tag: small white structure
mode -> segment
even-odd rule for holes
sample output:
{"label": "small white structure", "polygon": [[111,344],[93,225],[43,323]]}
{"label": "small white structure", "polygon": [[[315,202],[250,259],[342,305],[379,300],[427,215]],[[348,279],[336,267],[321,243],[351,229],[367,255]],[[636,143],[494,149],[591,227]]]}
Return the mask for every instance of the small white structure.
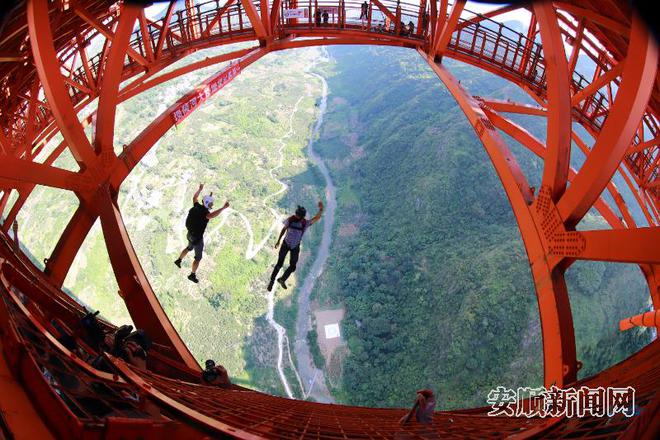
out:
{"label": "small white structure", "polygon": [[329,324],[324,326],[325,333],[325,337],[326,339],[330,339],[339,338],[340,336],[339,324],[337,323],[333,323],[335,324]]}

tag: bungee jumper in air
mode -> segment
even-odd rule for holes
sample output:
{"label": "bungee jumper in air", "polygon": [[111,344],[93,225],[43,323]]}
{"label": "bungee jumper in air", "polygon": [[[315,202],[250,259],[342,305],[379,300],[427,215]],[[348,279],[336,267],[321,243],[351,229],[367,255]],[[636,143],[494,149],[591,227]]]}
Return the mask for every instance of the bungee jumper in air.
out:
{"label": "bungee jumper in air", "polygon": [[202,258],[204,246],[203,236],[209,220],[216,217],[225,209],[229,207],[229,203],[227,200],[222,208],[212,211],[214,201],[212,193],[203,197],[201,205],[198,200],[199,196],[205,185],[200,184],[198,189],[193,196],[193,206],[189,211],[186,220],[187,235],[188,245],[184,248],[179,257],[174,263],[180,268],[182,260],[190,251],[194,250],[194,260],[192,264],[192,269],[188,279],[195,283],[199,282],[196,273],[197,269]]}
{"label": "bungee jumper in air", "polygon": [[324,207],[322,201],[318,201],[318,208],[319,210],[315,216],[308,221],[305,217],[306,215],[306,210],[303,206],[298,206],[294,215],[289,217],[283,222],[284,226],[281,231],[275,245],[276,250],[285,232],[286,235],[280,248],[277,262],[273,270],[267,289],[271,291],[279,271],[282,267],[287,254],[290,252],[289,266],[281,277],[277,278],[277,282],[285,289],[287,289],[286,282],[290,275],[295,271],[300,251],[300,245],[303,235],[307,228],[315,223],[321,218]]}

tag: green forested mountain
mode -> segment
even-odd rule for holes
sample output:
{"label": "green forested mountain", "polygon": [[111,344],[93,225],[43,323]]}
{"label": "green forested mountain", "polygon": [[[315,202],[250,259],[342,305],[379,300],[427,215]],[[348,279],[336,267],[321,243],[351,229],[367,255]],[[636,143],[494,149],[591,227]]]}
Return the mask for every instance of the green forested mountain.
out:
{"label": "green forested mountain", "polygon": [[[324,195],[324,181],[310,161],[305,147],[320,110],[321,83],[306,71],[312,66],[328,80],[328,109],[315,148],[329,168],[337,190],[337,208],[329,259],[312,292],[315,309],[344,307],[342,332],[348,346],[327,363],[326,381],[338,402],[373,406],[406,406],[422,386],[437,390],[441,409],[483,405],[491,387],[537,385],[542,381],[541,334],[536,300],[526,256],[511,209],[486,153],[451,96],[416,52],[399,48],[329,47],[330,62],[320,62],[320,48],[273,53],[253,65],[177,128],[170,131],[144,159],[122,187],[120,202],[126,225],[141,262],[168,315],[199,361],[211,356],[226,366],[234,381],[272,393],[285,394],[277,370],[277,333],[267,320],[266,282],[275,258],[273,231],[280,229],[277,221],[301,202],[313,215],[315,202]],[[648,296],[640,271],[631,265],[577,262],[567,273],[582,374],[591,374],[637,350],[650,339],[648,332],[618,333],[618,320],[644,310]],[[93,227],[64,285],[75,294],[118,324],[130,320],[115,285],[99,227]],[[38,188],[19,217],[22,241],[38,261],[48,256],[75,207],[76,197],[63,191]],[[233,209],[209,224],[206,255],[199,270],[201,285],[192,285],[172,263],[185,243],[184,220],[192,194],[200,181],[215,193],[218,204],[230,199]],[[216,70],[214,66],[165,84],[125,103],[117,114],[116,145],[119,150],[168,105]],[[324,365],[313,339],[295,333],[299,281],[307,274],[320,240],[320,225],[307,232],[299,269],[290,289],[276,292],[274,318],[285,327],[291,345],[295,339],[309,340],[318,365]],[[514,85],[471,67],[447,60],[447,64],[473,95],[528,100]],[[542,171],[542,162],[512,142],[512,149],[536,188]],[[302,396],[300,388],[287,354],[283,355],[284,370],[296,397]],[[517,116],[537,137],[545,137],[544,120]],[[603,220],[592,212],[579,227],[603,227]],[[195,54],[181,63],[217,54],[215,50]],[[59,161],[58,166],[73,168],[70,156]]]}
{"label": "green forested mountain", "polygon": [[[335,62],[327,71],[330,93],[329,112],[318,148],[327,159],[339,189],[337,232],[329,264],[314,294],[323,304],[343,304],[348,312],[344,325],[350,353],[343,366],[343,375],[334,392],[343,402],[366,405],[405,405],[419,388],[429,386],[439,391],[442,409],[484,404],[489,389],[498,385],[519,386],[542,384],[542,361],[539,318],[533,286],[523,245],[505,194],[483,148],[452,97],[415,52],[389,48],[339,47],[329,49]],[[601,369],[643,346],[650,336],[618,333],[618,320],[643,309],[648,296],[640,271],[633,266],[578,262],[568,273],[579,354],[588,374]],[[516,87],[485,72],[448,60],[447,64],[473,95],[528,100]],[[511,145],[533,184],[540,179],[542,163],[518,146]],[[545,138],[543,120],[526,121],[538,137]],[[601,219],[592,215],[581,227],[597,227]]]}

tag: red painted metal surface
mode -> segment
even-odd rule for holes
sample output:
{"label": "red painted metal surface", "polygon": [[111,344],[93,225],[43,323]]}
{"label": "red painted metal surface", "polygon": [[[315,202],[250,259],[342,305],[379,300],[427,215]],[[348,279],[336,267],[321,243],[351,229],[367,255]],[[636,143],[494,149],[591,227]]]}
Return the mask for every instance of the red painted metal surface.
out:
{"label": "red painted metal surface", "polygon": [[[199,92],[192,90],[151,123],[118,155],[113,137],[115,110],[122,101],[194,69],[232,60],[244,69],[270,51],[327,44],[369,44],[416,49],[453,95],[484,146],[509,199],[525,245],[537,293],[543,339],[545,384],[574,385],[579,366],[564,272],[576,259],[636,263],[647,281],[654,310],[621,322],[622,329],[638,325],[658,327],[660,303],[660,147],[658,143],[658,52],[656,42],[626,2],[610,0],[577,0],[529,5],[530,27],[522,34],[497,21],[501,15],[516,8],[508,5],[483,16],[463,12],[464,2],[421,2],[424,10],[414,3],[372,0],[367,27],[359,19],[360,1],[171,1],[160,19],[150,20],[139,8],[106,0],[30,0],[19,2],[0,37],[0,213],[4,219],[0,231],[3,351],[14,373],[36,397],[34,405],[53,433],[62,436],[150,436],[164,428],[176,436],[199,437],[222,434],[243,437],[381,437],[422,438],[425,433],[399,429],[396,410],[361,409],[296,402],[241,389],[203,389],[209,396],[202,399],[194,379],[200,370],[160,306],[133,250],[115,200],[122,182],[155,143],[174,125],[173,112]],[[112,358],[116,374],[111,379],[88,368],[54,341],[48,325],[54,315],[73,327],[82,308],[59,289],[89,230],[99,217],[122,297],[136,324],[150,333],[158,345],[147,371],[135,370]],[[659,428],[647,416],[624,420],[532,420],[488,418],[479,411],[441,414],[432,429],[438,435],[548,437],[630,431],[636,434]],[[73,192],[81,202],[41,273],[9,241],[7,232],[36,184]],[[512,81],[528,93],[538,106],[472,96],[441,62],[445,57],[460,60]],[[589,380],[594,385],[635,383],[650,411],[658,406],[658,341],[640,353]],[[165,417],[146,415],[141,407],[129,418],[120,412],[102,417],[101,425],[90,424],[74,402],[93,397],[96,382],[108,388],[122,388],[157,407]],[[544,161],[542,188],[532,189],[499,131],[509,135]],[[197,50],[253,40],[254,48],[238,50],[160,74],[162,70]],[[327,25],[316,27],[311,12],[308,20],[284,20],[282,11],[288,7],[335,8],[338,12]],[[548,118],[546,143],[506,117],[506,112]],[[604,217],[611,229],[576,232],[575,227],[592,206]],[[81,384],[73,390],[62,390],[43,370],[63,368]],[[67,148],[78,162],[80,171],[67,171],[51,166]],[[35,160],[47,142],[60,133],[64,139],[43,163]],[[571,142],[587,157],[579,169],[570,168]],[[626,200],[611,178],[618,171],[633,198]],[[590,60],[595,70],[588,77],[577,69],[579,57]],[[98,109],[82,120],[77,114],[98,98]],[[573,128],[579,124],[595,141],[587,143]],[[23,306],[13,290],[18,289],[32,301]],[[632,211],[642,211],[645,224],[636,224]],[[7,206],[11,189],[20,194],[13,206]],[[407,22],[415,23],[415,34],[401,32]],[[98,53],[91,53],[91,40],[103,42]],[[380,15],[392,21],[391,29],[383,29]],[[91,123],[93,134],[91,143],[83,130]],[[426,11],[430,14],[426,28],[421,25]],[[33,348],[37,339],[46,352]]]}

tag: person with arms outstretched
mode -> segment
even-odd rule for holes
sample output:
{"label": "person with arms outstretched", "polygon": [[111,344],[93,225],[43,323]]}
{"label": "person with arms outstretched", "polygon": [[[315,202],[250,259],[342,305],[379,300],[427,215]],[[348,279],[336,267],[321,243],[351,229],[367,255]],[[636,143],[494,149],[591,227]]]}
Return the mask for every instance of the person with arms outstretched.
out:
{"label": "person with arms outstretched", "polygon": [[179,257],[174,263],[180,268],[182,260],[190,251],[194,250],[194,259],[191,273],[187,278],[197,284],[199,281],[196,275],[197,269],[202,258],[204,246],[203,236],[209,220],[216,217],[225,209],[229,207],[229,202],[225,202],[224,206],[218,210],[212,211],[214,201],[212,193],[203,197],[201,205],[199,202],[199,196],[205,185],[200,184],[198,189],[193,196],[193,206],[189,211],[186,221],[187,235],[188,245],[184,248]]}
{"label": "person with arms outstretched", "polygon": [[[308,227],[315,223],[321,218],[324,206],[320,200],[318,206],[319,210],[315,216],[307,222],[306,217],[306,209],[299,205],[296,210],[295,215],[291,216],[284,221],[284,226],[281,231],[274,248],[280,247],[278,260],[273,270],[268,287],[268,291],[271,291],[279,271],[282,267],[287,254],[290,252],[289,266],[281,277],[277,278],[277,282],[286,290],[286,281],[289,277],[296,269],[296,265],[299,257],[300,249],[300,244],[304,233]],[[285,233],[287,233],[281,246],[280,242]]]}

